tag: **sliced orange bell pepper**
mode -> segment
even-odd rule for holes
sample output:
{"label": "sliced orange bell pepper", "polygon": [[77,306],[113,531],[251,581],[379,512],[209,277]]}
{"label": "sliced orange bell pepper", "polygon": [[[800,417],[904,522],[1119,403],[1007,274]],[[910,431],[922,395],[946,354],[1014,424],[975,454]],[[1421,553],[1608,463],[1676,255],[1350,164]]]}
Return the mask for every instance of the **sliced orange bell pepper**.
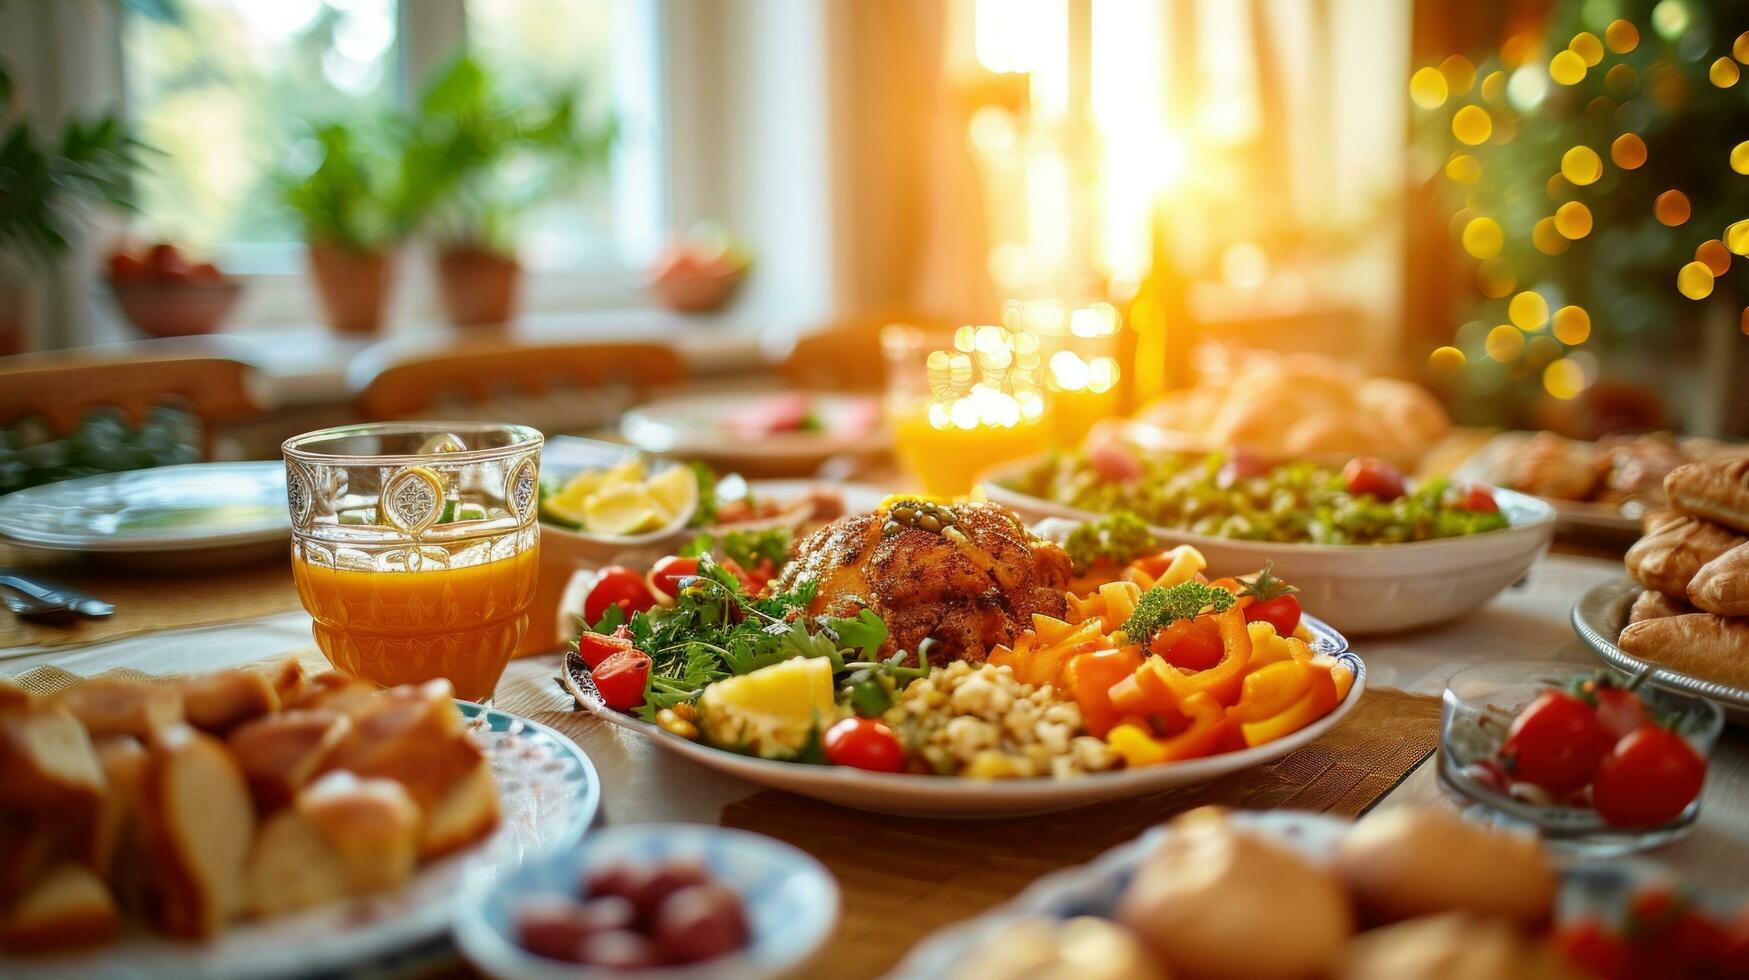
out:
{"label": "sliced orange bell pepper", "polygon": [[1209,692],[1221,705],[1231,705],[1239,699],[1242,681],[1251,657],[1252,645],[1243,612],[1236,606],[1214,616],[1224,647],[1224,654],[1220,662],[1208,669],[1187,674],[1169,666],[1160,677],[1181,703],[1196,692]]}
{"label": "sliced orange bell pepper", "polygon": [[1199,692],[1190,696],[1183,705],[1190,724],[1182,732],[1163,739],[1157,739],[1140,726],[1129,722],[1122,723],[1113,728],[1107,737],[1108,744],[1131,768],[1202,757],[1217,752],[1231,734],[1232,723],[1226,718],[1226,709],[1208,693]]}
{"label": "sliced orange bell pepper", "polygon": [[1316,669],[1291,659],[1270,663],[1249,672],[1243,679],[1240,697],[1230,711],[1231,718],[1242,723],[1262,721],[1285,711],[1306,694],[1314,682],[1313,674]]}
{"label": "sliced orange bell pepper", "polygon": [[1241,731],[1247,746],[1257,746],[1295,732],[1327,714],[1339,703],[1336,686],[1330,671],[1308,668],[1311,681],[1308,691],[1285,710],[1262,720],[1241,724]]}
{"label": "sliced orange bell pepper", "polygon": [[1337,693],[1337,699],[1338,703],[1346,699],[1354,681],[1354,672],[1348,667],[1339,662],[1330,671]]}
{"label": "sliced orange bell pepper", "polygon": [[1110,690],[1114,685],[1132,676],[1141,663],[1140,651],[1132,645],[1119,648],[1100,650],[1074,655],[1065,662],[1060,671],[1061,688],[1072,697],[1081,708],[1084,722],[1090,734],[1101,738],[1118,724],[1121,714],[1111,701]]}

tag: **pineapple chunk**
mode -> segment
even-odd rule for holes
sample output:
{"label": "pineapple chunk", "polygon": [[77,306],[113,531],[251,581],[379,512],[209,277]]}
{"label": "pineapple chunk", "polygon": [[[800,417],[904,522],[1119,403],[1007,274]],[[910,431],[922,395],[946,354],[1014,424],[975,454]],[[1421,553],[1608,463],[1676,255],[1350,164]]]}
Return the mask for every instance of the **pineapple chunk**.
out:
{"label": "pineapple chunk", "polygon": [[829,727],[839,714],[835,699],[831,664],[827,659],[799,657],[710,684],[699,700],[701,733],[712,744],[769,758],[788,758],[802,751],[816,731]]}

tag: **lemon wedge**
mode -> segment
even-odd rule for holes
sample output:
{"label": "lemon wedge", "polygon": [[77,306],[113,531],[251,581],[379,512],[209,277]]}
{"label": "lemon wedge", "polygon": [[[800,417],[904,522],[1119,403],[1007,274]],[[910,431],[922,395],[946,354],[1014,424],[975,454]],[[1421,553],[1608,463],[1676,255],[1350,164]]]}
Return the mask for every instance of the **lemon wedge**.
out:
{"label": "lemon wedge", "polygon": [[665,523],[684,516],[690,516],[697,506],[699,497],[697,478],[691,469],[685,466],[675,466],[648,480],[645,484],[645,488],[651,497],[660,505],[665,516]]}
{"label": "lemon wedge", "polygon": [[710,742],[721,747],[747,751],[769,758],[779,758],[800,753],[815,730],[827,728],[837,716],[830,660],[797,656],[789,660],[707,685],[699,701],[703,731]]}
{"label": "lemon wedge", "polygon": [[667,523],[658,504],[642,486],[631,484],[607,487],[589,497],[582,505],[582,526],[590,532],[615,535],[631,535],[659,529]]}
{"label": "lemon wedge", "polygon": [[617,464],[600,473],[599,489],[613,486],[639,484],[646,480],[647,472],[642,459],[634,457]]}

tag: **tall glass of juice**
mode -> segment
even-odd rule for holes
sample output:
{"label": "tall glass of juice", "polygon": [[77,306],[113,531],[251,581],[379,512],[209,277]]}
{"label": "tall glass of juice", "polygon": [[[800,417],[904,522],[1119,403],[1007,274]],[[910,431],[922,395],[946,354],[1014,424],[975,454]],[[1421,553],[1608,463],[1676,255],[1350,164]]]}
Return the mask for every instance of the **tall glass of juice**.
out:
{"label": "tall glass of juice", "polygon": [[293,525],[292,560],[295,582],[319,646],[334,668],[384,686],[447,677],[461,699],[488,700],[505,666],[526,631],[538,568],[538,470],[543,434],[527,426],[456,422],[360,424],[310,432],[284,442],[288,501]]}

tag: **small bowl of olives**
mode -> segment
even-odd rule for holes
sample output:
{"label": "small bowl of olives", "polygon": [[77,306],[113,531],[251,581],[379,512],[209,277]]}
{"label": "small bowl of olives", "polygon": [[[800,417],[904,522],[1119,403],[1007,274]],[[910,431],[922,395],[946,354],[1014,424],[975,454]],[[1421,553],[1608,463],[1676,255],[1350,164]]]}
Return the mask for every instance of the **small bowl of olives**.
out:
{"label": "small bowl of olives", "polygon": [[794,847],[754,833],[694,824],[643,824],[611,828],[589,834],[574,850],[526,864],[510,875],[483,884],[458,902],[454,929],[457,943],[465,957],[485,975],[503,978],[622,976],[629,972],[669,978],[762,978],[782,975],[806,960],[828,936],[837,917],[838,889],[830,874],[819,862]]}

